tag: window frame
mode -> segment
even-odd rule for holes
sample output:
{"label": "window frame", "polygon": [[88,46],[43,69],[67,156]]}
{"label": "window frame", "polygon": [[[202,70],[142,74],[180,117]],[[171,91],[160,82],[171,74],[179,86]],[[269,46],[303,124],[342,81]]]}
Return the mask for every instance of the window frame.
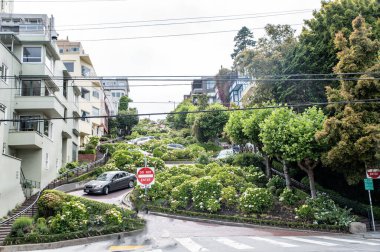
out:
{"label": "window frame", "polygon": [[[21,53],[22,55],[21,54],[22,63],[26,63],[31,64],[29,63],[36,64],[41,64],[44,57],[43,48],[42,46],[32,46],[32,45],[30,46],[26,45],[22,47]],[[40,61],[35,61],[29,62],[31,61],[25,61],[24,58],[24,49],[27,48],[40,48],[41,52],[41,54],[39,58],[40,58]],[[34,58],[36,58],[35,56]]]}

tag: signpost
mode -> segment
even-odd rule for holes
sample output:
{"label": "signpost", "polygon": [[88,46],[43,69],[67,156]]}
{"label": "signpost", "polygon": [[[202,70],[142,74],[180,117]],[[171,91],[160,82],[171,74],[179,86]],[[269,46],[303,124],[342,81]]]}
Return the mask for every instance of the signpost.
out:
{"label": "signpost", "polygon": [[[376,231],[374,219],[372,203],[371,196],[371,192],[369,191],[373,190],[374,190],[373,181],[373,179],[371,178],[366,178],[368,179],[364,179],[365,190],[367,190],[368,192],[370,205],[372,221],[373,229],[373,231]],[[368,175],[368,172],[367,173]]]}

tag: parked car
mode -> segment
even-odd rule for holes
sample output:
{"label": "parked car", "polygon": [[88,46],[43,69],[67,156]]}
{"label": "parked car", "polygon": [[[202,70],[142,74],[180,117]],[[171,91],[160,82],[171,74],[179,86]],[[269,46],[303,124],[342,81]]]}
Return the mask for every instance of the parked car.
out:
{"label": "parked car", "polygon": [[236,152],[232,149],[223,149],[225,150],[221,150],[217,156],[216,159],[223,159],[234,155],[235,153]]}
{"label": "parked car", "polygon": [[167,148],[170,149],[184,149],[186,148],[182,145],[181,144],[177,144],[171,143],[172,144],[167,144]]}
{"label": "parked car", "polygon": [[98,176],[96,180],[92,180],[84,185],[84,192],[89,194],[90,193],[98,193],[107,195],[108,193],[112,191],[129,187],[132,188],[136,179],[135,174],[130,173],[122,171],[111,171],[109,172],[105,172]]}
{"label": "parked car", "polygon": [[141,145],[150,141],[154,139],[154,137],[152,136],[148,136],[140,138],[138,141],[137,140],[135,144],[137,145]]}

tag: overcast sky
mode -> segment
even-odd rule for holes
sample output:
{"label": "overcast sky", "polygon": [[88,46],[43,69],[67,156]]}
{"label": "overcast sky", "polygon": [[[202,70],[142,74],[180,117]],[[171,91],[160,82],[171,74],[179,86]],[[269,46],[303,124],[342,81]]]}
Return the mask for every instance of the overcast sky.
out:
{"label": "overcast sky", "polygon": [[[90,55],[96,71],[99,76],[173,75],[215,75],[221,66],[230,68],[232,61],[230,55],[233,51],[234,43],[233,39],[237,32],[242,26],[246,26],[252,30],[256,39],[264,34],[262,29],[253,29],[263,27],[267,24],[291,24],[299,31],[304,20],[312,17],[312,10],[320,9],[320,0],[267,0],[263,1],[251,0],[132,0],[109,1],[89,0],[72,0],[56,2],[45,0],[15,0],[14,13],[46,14],[55,16],[55,24],[61,40],[67,37],[73,41],[81,41],[86,52]],[[136,102],[154,102],[183,101],[183,95],[190,93],[190,86],[152,87],[135,87],[135,85],[147,84],[140,81],[136,82],[130,81],[130,96]],[[124,22],[186,18],[217,16],[243,15],[248,14],[279,12],[293,10],[306,10],[305,12],[289,15],[260,14],[261,17],[224,21],[155,26],[141,26],[150,24],[194,21],[196,19],[159,22],[129,23]],[[173,103],[154,104],[136,103],[131,106],[137,107],[140,113],[148,113],[167,112],[173,109]],[[137,39],[117,39],[122,38],[145,37],[189,33],[198,33],[237,30],[232,32],[218,33],[202,35]],[[74,30],[83,27],[76,25],[91,24],[99,24],[85,27],[105,27],[104,23],[116,23],[105,26],[140,26],[112,29]],[[109,39],[114,38],[116,40],[98,41],[85,41],[95,39]]]}

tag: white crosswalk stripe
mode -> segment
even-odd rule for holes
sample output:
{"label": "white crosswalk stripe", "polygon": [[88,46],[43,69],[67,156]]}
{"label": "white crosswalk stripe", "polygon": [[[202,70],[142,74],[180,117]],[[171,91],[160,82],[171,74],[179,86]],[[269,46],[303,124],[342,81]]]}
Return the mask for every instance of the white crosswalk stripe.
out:
{"label": "white crosswalk stripe", "polygon": [[325,242],[314,240],[302,238],[296,237],[282,237],[282,238],[296,241],[300,241],[301,242],[315,244],[325,246],[337,246],[338,244],[331,243]]}
{"label": "white crosswalk stripe", "polygon": [[297,245],[292,244],[279,241],[274,240],[272,239],[260,237],[248,237],[251,239],[258,241],[264,241],[272,244],[281,246],[282,247],[300,247]]}
{"label": "white crosswalk stripe", "polygon": [[380,245],[380,243],[375,243],[361,240],[345,239],[333,237],[323,236],[315,236],[318,238],[330,240],[344,242],[353,243],[364,244],[373,246]]}
{"label": "white crosswalk stripe", "polygon": [[175,240],[181,244],[181,245],[187,249],[192,252],[204,252],[209,251],[208,249],[203,247],[199,244],[195,242],[190,238],[175,238]]}
{"label": "white crosswalk stripe", "polygon": [[215,240],[225,245],[239,250],[250,249],[254,249],[254,248],[248,245],[241,243],[235,241],[228,238],[220,237],[218,238],[215,239]]}

